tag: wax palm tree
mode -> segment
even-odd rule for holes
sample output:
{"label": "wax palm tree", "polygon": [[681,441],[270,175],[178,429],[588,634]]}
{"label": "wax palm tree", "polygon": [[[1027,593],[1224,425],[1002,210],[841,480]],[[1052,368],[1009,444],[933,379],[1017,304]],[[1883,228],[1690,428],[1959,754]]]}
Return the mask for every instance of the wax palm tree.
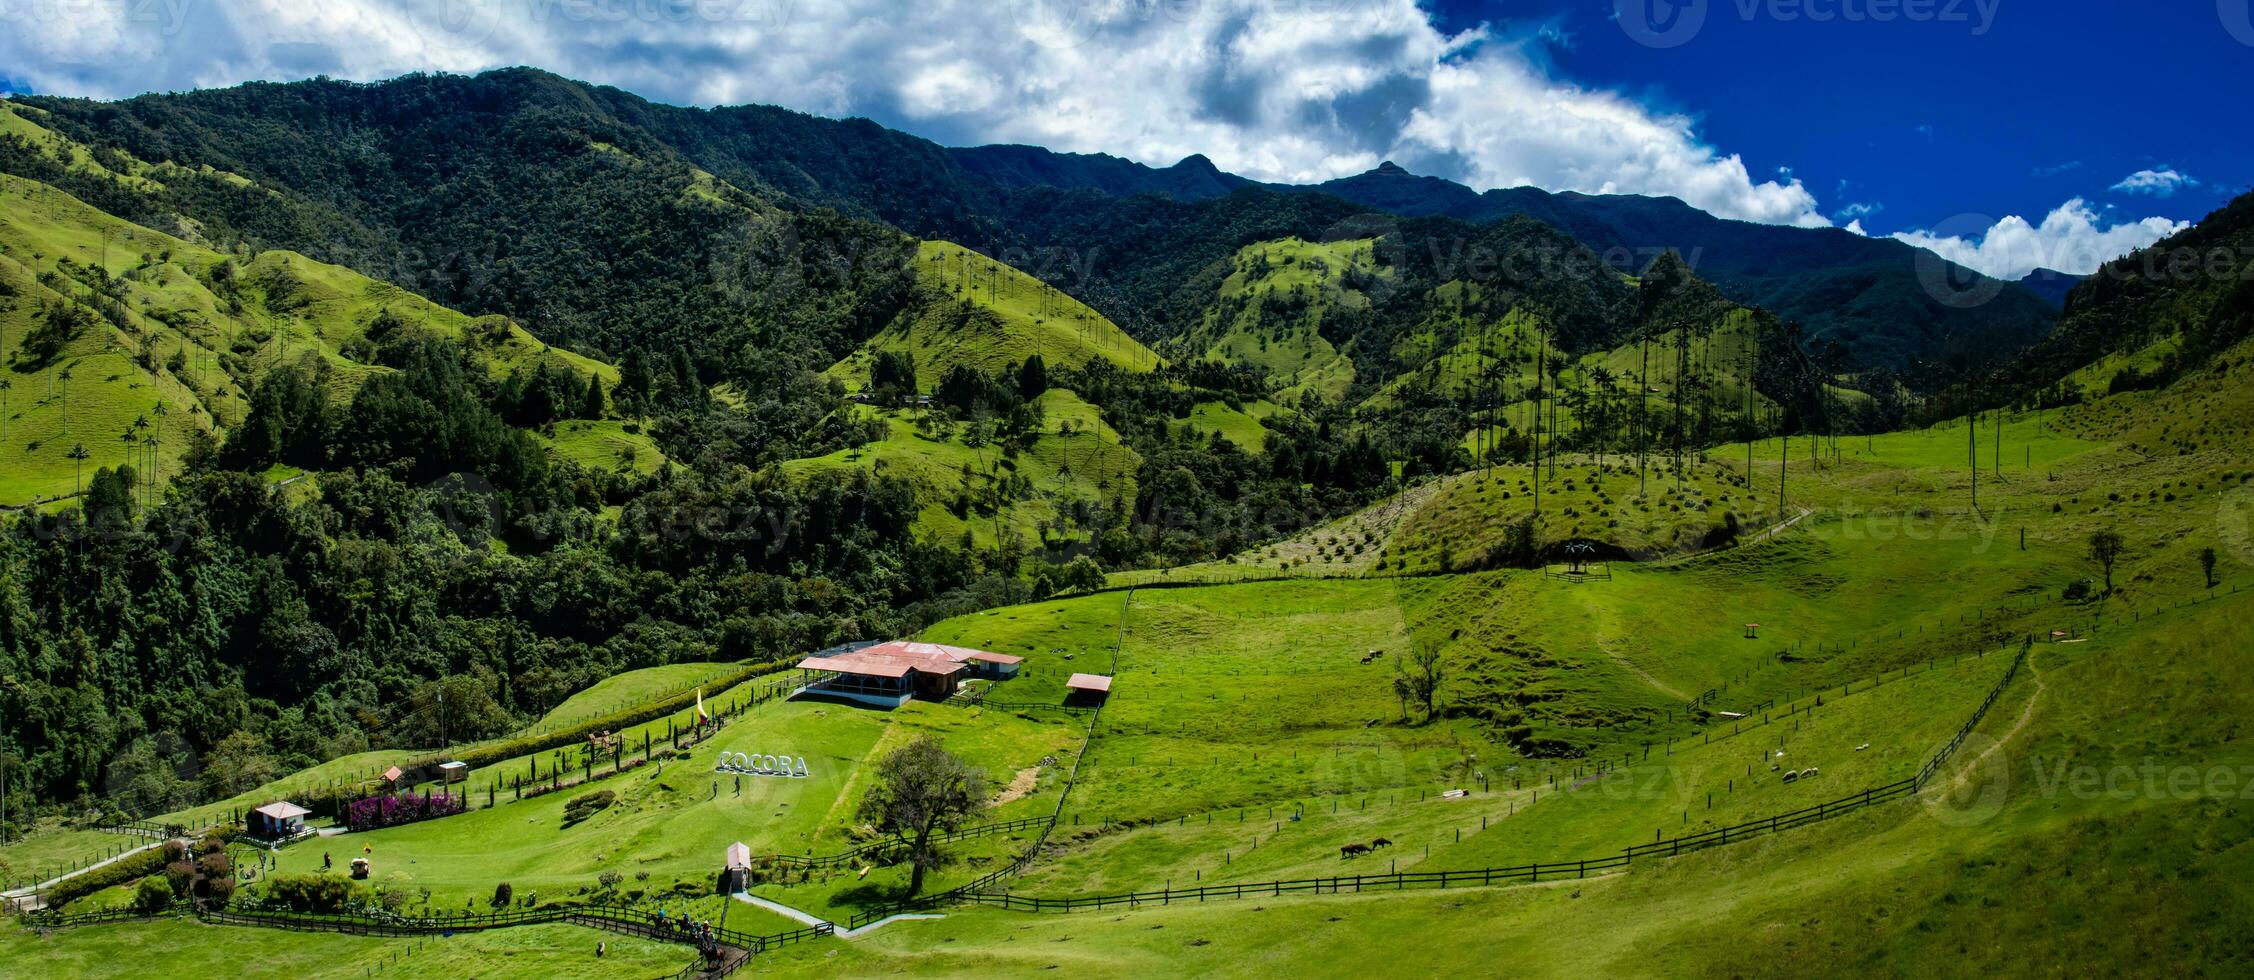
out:
{"label": "wax palm tree", "polygon": [[0,378],[0,435],[4,435],[7,412],[7,405],[8,393],[13,389],[13,382],[9,379]]}
{"label": "wax palm tree", "polygon": [[81,444],[75,444],[66,454],[67,458],[71,459],[76,463],[77,487],[73,494],[83,492],[83,464],[91,455],[87,449]]}
{"label": "wax palm tree", "polygon": [[69,431],[68,406],[68,384],[72,379],[73,375],[70,369],[66,368],[59,372],[57,380],[61,387],[60,392],[62,407],[63,432],[66,436]]}

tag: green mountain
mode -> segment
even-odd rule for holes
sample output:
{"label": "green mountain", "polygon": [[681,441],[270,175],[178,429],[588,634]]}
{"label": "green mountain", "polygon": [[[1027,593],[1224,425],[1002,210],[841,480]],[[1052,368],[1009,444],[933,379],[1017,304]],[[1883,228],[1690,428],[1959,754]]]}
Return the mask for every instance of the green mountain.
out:
{"label": "green mountain", "polygon": [[[663,340],[727,349],[749,336],[808,338],[834,360],[895,317],[903,288],[874,222],[920,237],[965,243],[988,255],[1101,256],[1066,290],[1150,344],[1192,327],[1202,308],[1184,308],[1178,293],[1207,267],[1260,240],[1326,238],[1336,222],[1369,213],[1462,220],[1461,240],[1504,218],[1529,217],[1559,230],[1629,274],[1664,250],[1678,251],[1732,300],[1802,324],[1804,344],[1837,347],[1847,371],[1885,371],[1926,389],[1946,384],[2047,333],[2053,314],[2033,291],[2002,283],[1991,301],[1962,309],[1928,294],[1921,274],[1971,275],[1896,241],[1719,220],[1671,199],[1555,194],[1520,188],[1481,193],[1391,167],[1309,188],[1258,186],[1193,158],[1168,169],[1023,147],[949,149],[859,120],[833,121],[769,107],[680,108],[522,68],[472,77],[418,76],[365,85],[325,80],[142,97],[113,104],[41,97],[19,99],[50,114],[49,124],[89,147],[210,172],[133,209],[97,204],[144,224],[190,219],[221,241],[287,248],[363,270],[472,313],[508,313],[556,342],[612,352]],[[810,309],[816,292],[855,311],[836,319]]]}
{"label": "green mountain", "polygon": [[963,366],[990,374],[1006,374],[1033,357],[1051,366],[1077,369],[1098,358],[1130,371],[1148,371],[1159,365],[1159,358],[1100,314],[1061,291],[1009,265],[950,242],[920,242],[913,263],[915,298],[893,321],[828,371],[856,388],[867,388],[875,359],[882,353],[905,355],[914,363],[920,389],[934,388],[950,369]]}
{"label": "green mountain", "polygon": [[254,392],[269,373],[285,365],[320,380],[329,401],[348,404],[369,378],[396,371],[380,361],[379,347],[405,333],[428,335],[460,351],[494,382],[537,375],[552,378],[583,407],[590,380],[608,390],[619,380],[616,368],[542,343],[505,317],[467,317],[393,286],[294,253],[226,254],[118,219],[44,184],[0,174],[0,192],[11,204],[0,216],[0,380],[7,381],[8,406],[0,414],[0,460],[6,463],[0,503],[20,505],[76,493],[91,467],[133,465],[151,481],[181,473],[184,457],[203,444],[206,452],[247,420]]}

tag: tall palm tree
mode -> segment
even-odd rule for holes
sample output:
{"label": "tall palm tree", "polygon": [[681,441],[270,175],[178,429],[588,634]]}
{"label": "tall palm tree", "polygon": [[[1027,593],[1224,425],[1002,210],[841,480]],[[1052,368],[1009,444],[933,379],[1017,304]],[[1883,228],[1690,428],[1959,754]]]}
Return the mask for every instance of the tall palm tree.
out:
{"label": "tall palm tree", "polygon": [[160,441],[157,432],[153,431],[142,440],[148,451],[149,468],[144,483],[148,490],[144,506],[153,501],[162,458],[159,453]]}
{"label": "tall palm tree", "polygon": [[12,380],[0,378],[0,435],[4,435],[7,412],[7,404],[8,394],[13,388]]}
{"label": "tall palm tree", "polygon": [[76,464],[76,488],[74,494],[83,492],[83,464],[91,455],[87,449],[81,444],[76,444],[66,454],[67,458],[74,460]]}

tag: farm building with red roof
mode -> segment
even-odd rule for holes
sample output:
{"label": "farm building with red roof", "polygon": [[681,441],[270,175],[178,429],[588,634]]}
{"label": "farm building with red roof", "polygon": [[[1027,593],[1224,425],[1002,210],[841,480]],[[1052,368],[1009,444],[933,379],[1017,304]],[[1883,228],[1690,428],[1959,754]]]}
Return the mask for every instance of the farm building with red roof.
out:
{"label": "farm building with red roof", "polygon": [[943,699],[955,693],[962,680],[973,677],[1000,680],[1016,675],[1024,658],[963,647],[911,641],[893,641],[858,647],[837,648],[809,657],[799,667],[822,675],[807,684],[804,691],[885,707],[896,707],[917,696]]}

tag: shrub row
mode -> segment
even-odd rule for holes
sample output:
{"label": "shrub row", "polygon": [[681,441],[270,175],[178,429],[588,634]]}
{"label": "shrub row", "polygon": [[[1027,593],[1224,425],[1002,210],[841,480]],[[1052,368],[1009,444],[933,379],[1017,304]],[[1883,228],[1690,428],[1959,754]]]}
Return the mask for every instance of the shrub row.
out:
{"label": "shrub row", "polygon": [[355,801],[346,807],[345,822],[352,831],[363,831],[412,823],[462,813],[467,809],[466,797],[446,793],[432,794],[427,791],[419,796],[410,792],[372,797]]}
{"label": "shrub row", "polygon": [[[616,713],[557,731],[511,739],[469,749],[451,759],[466,763],[473,771],[501,762],[565,746],[584,743],[590,735],[608,731],[621,731],[694,706],[698,692],[693,690],[665,700]],[[715,694],[723,694],[748,681],[796,667],[794,659],[749,666],[710,685]]]}
{"label": "shrub row", "polygon": [[[43,893],[47,907],[55,908],[87,895],[149,876],[163,874],[168,864],[182,858],[183,854],[168,843],[123,857],[111,863],[69,877]],[[213,831],[204,839],[224,841],[232,840],[239,833],[230,827]]]}

